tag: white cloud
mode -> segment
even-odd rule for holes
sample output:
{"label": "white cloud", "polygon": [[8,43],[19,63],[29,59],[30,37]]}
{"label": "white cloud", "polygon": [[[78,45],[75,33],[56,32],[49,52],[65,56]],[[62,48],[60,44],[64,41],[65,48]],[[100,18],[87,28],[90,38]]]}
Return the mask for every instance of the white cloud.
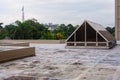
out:
{"label": "white cloud", "polygon": [[67,23],[76,24],[74,25],[79,24],[85,19],[93,20],[93,21],[97,22],[106,26],[114,26],[114,0],[2,0],[0,4],[1,5],[0,8],[1,11],[0,12],[1,13],[0,17],[0,21],[5,23],[6,24],[13,22],[17,19],[21,20],[21,9],[24,4],[25,8],[25,17],[26,19],[35,17],[39,21],[43,23],[47,23],[51,22],[60,24],[62,23],[69,24]]}

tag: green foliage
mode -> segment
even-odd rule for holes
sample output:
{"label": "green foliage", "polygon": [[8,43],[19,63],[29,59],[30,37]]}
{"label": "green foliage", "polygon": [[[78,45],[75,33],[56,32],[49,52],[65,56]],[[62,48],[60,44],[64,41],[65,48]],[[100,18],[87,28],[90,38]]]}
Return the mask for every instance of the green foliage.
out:
{"label": "green foliage", "polygon": [[4,29],[2,25],[4,23],[0,23],[0,39],[4,39],[5,38],[7,34],[6,35],[6,30]]}
{"label": "green foliage", "polygon": [[[67,39],[73,32],[77,27],[79,27],[78,25],[74,26],[71,24],[66,25],[64,24],[58,25],[58,27],[54,30],[48,30],[45,25],[39,23],[39,21],[38,23],[36,19],[31,19],[27,20],[23,22],[17,20],[17,21],[14,22],[16,23],[7,25],[3,28],[2,25],[4,23],[0,23],[0,39],[3,39],[7,37],[11,39],[56,39],[58,40],[63,39]],[[115,34],[115,27],[112,28],[110,27],[105,28],[114,36]]]}
{"label": "green foliage", "polygon": [[64,38],[64,34],[59,32],[56,34],[55,35],[55,39],[59,40]]}
{"label": "green foliage", "polygon": [[47,30],[44,30],[42,33],[42,35],[41,39],[46,39],[51,40],[49,39],[54,39],[54,35],[51,31]]}
{"label": "green foliage", "polygon": [[106,30],[110,32],[114,37],[115,35],[115,27],[107,27]]}
{"label": "green foliage", "polygon": [[3,29],[0,33],[0,39],[4,39],[7,35],[7,33],[5,29]]}
{"label": "green foliage", "polygon": [[23,22],[17,21],[16,20],[15,24],[6,25],[5,28],[5,29],[7,32],[7,36],[8,36],[12,39],[41,39],[42,36],[44,32],[44,30],[47,30],[47,28],[44,28],[46,27],[41,24],[36,21],[38,20],[32,19],[28,20],[27,20]]}
{"label": "green foliage", "polygon": [[[61,38],[59,39],[65,39],[69,37],[73,32],[73,31],[77,28],[72,25],[73,24],[69,24],[66,26],[65,24],[61,24],[58,28],[53,31],[53,33],[57,35],[57,34],[61,35]],[[58,39],[56,36],[55,39]]]}
{"label": "green foliage", "polygon": [[[38,23],[36,19],[30,19],[28,20],[27,20],[23,22],[22,22],[18,20],[14,22],[16,23],[12,24],[6,25],[0,35],[0,39],[5,39],[3,38],[7,37],[11,39],[58,39],[56,40],[64,39],[68,38],[76,28],[77,27],[79,26],[75,26],[75,27],[71,24],[66,25],[64,24],[59,25],[56,29],[51,31],[42,24],[39,23],[39,21]],[[1,23],[0,22],[0,27],[2,27],[1,25],[3,24]]]}

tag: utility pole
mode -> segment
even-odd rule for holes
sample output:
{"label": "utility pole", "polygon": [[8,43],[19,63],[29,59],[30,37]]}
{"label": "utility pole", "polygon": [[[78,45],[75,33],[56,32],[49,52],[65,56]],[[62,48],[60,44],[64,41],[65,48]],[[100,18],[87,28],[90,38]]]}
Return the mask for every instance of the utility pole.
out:
{"label": "utility pole", "polygon": [[22,8],[22,21],[24,21],[24,5]]}

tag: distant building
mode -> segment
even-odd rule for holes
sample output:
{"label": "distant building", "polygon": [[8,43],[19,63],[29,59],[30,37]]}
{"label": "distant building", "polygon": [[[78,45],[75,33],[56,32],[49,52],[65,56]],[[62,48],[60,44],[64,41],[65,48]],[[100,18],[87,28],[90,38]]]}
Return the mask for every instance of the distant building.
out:
{"label": "distant building", "polygon": [[49,24],[44,24],[44,26],[50,30],[56,30],[54,29],[58,28],[58,24],[47,23]]}
{"label": "distant building", "polygon": [[13,40],[9,37],[7,36],[3,39],[6,40]]}

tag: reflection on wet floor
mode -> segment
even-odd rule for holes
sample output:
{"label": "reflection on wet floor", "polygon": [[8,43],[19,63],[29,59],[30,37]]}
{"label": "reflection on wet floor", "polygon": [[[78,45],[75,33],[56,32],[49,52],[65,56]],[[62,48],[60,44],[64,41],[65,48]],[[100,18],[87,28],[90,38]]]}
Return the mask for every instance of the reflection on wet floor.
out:
{"label": "reflection on wet floor", "polygon": [[118,46],[110,50],[94,49],[65,49],[64,46],[66,45],[62,44],[53,44],[51,47],[50,44],[37,44],[33,44],[30,46],[35,46],[36,48],[36,56],[19,60],[9,62],[1,64],[0,65],[0,80],[2,80],[10,78],[26,78],[26,77],[30,78],[30,77],[35,79],[36,80],[113,80],[113,78],[116,78],[116,80],[120,77],[118,75],[120,72],[120,67],[119,69],[120,61],[120,51],[119,53],[120,46]]}

